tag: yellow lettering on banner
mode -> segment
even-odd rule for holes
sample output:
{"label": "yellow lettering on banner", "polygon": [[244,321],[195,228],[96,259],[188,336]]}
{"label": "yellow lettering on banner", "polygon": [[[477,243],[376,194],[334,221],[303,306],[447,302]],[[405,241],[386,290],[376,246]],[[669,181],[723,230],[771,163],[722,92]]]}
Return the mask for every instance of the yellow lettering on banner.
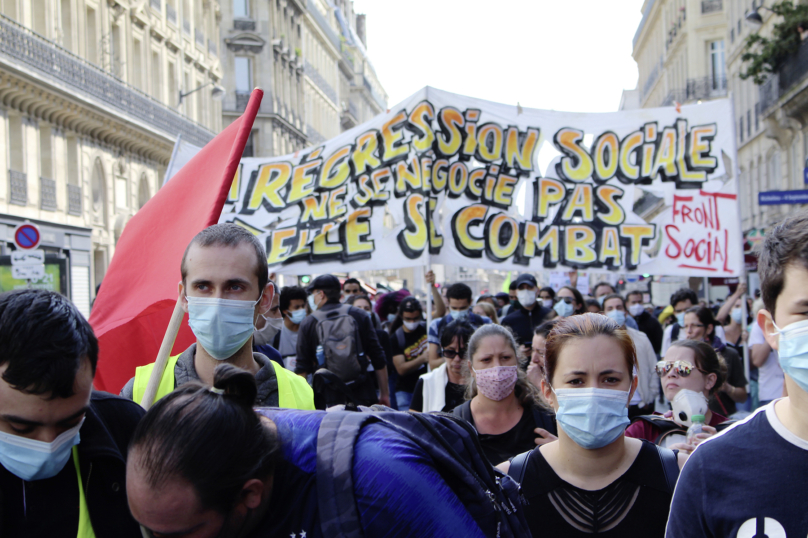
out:
{"label": "yellow lettering on banner", "polygon": [[409,143],[400,144],[404,138],[404,134],[402,128],[395,130],[395,127],[403,127],[404,122],[407,120],[407,114],[402,110],[382,126],[381,132],[384,143],[384,152],[383,161],[388,163],[403,155],[406,155],[409,151]]}
{"label": "yellow lettering on banner", "polygon": [[316,196],[306,197],[303,201],[303,208],[299,223],[305,223],[311,220],[317,221],[324,220],[328,217],[327,212],[328,193],[321,193],[319,203]]}
{"label": "yellow lettering on banner", "polygon": [[491,162],[498,160],[502,157],[503,138],[503,133],[502,129],[498,124],[492,123],[488,123],[480,126],[477,137],[477,154],[482,161]]}
{"label": "yellow lettering on banner", "polygon": [[581,264],[589,264],[597,260],[597,254],[593,247],[596,240],[596,236],[593,230],[587,226],[567,226],[565,232],[565,259],[566,263]]}
{"label": "yellow lettering on banner", "polygon": [[647,239],[652,240],[655,235],[655,227],[652,225],[630,225],[620,225],[620,236],[630,240],[629,248],[630,252],[630,264],[633,268],[639,265],[643,239]]}
{"label": "yellow lettering on banner", "polygon": [[386,167],[375,171],[371,174],[371,178],[374,189],[373,200],[376,201],[387,201],[390,197],[389,191],[384,190],[382,183],[387,181],[391,177],[391,173],[389,167]]}
{"label": "yellow lettering on banner", "polygon": [[293,169],[289,163],[280,162],[278,163],[272,163],[261,166],[253,190],[248,207],[248,211],[255,211],[260,207],[265,199],[274,209],[281,209],[286,207],[286,203],[281,197],[279,193],[288,183]]}
{"label": "yellow lettering on banner", "polygon": [[426,222],[420,208],[424,206],[424,196],[418,193],[413,193],[407,199],[404,205],[404,215],[406,226],[397,236],[398,242],[405,256],[411,259],[414,259],[420,256],[427,244],[428,238],[428,231]]}
{"label": "yellow lettering on banner", "polygon": [[447,169],[449,168],[449,161],[442,159],[435,161],[432,173],[432,184],[433,192],[439,193],[445,190],[448,179]]}
{"label": "yellow lettering on banner", "polygon": [[676,124],[678,140],[677,149],[677,157],[676,161],[679,171],[679,180],[684,183],[687,182],[702,182],[706,181],[706,174],[704,170],[692,171],[687,165],[685,155],[687,151],[687,120],[683,119],[678,119]]}
{"label": "yellow lettering on banner", "polygon": [[536,216],[540,218],[547,218],[549,214],[550,205],[556,205],[565,199],[565,188],[563,182],[549,178],[539,178],[538,199],[536,202],[537,207]]}
{"label": "yellow lettering on banner", "polygon": [[494,202],[506,206],[510,206],[513,201],[512,197],[518,178],[506,175],[507,174],[500,174],[494,191]]}
{"label": "yellow lettering on banner", "polygon": [[485,247],[485,241],[481,238],[476,238],[472,236],[469,229],[474,222],[484,220],[488,208],[482,204],[476,204],[464,208],[457,212],[452,218],[452,230],[455,240],[456,247],[465,257],[481,257],[482,252]]}
{"label": "yellow lettering on banner", "polygon": [[346,239],[345,243],[347,256],[352,257],[364,254],[370,254],[374,249],[374,239],[364,240],[364,238],[370,234],[370,224],[367,220],[371,217],[371,212],[370,208],[361,208],[354,211],[349,217],[345,225],[345,235]]}
{"label": "yellow lettering on banner", "polygon": [[603,185],[596,188],[595,193],[598,199],[609,210],[608,214],[602,211],[598,212],[597,217],[606,224],[613,225],[621,224],[625,218],[625,214],[622,208],[619,204],[616,198],[623,196],[624,192],[622,189],[608,185]]}
{"label": "yellow lettering on banner", "polygon": [[432,166],[433,160],[429,157],[422,157],[420,161],[421,165],[421,177],[423,185],[423,188],[425,192],[431,189],[431,184]]}
{"label": "yellow lettering on banner", "polygon": [[[488,241],[487,253],[496,261],[503,261],[510,257],[514,254],[519,243],[519,228],[516,220],[504,214],[500,213],[488,219],[485,236]],[[505,239],[505,244],[501,243],[501,239]]]}
{"label": "yellow lettering on banner", "polygon": [[581,182],[591,177],[593,170],[593,163],[589,154],[579,145],[583,138],[583,131],[577,129],[567,128],[562,128],[554,135],[554,143],[559,151],[565,155],[556,166],[557,171],[561,177],[572,181]]}
{"label": "yellow lettering on banner", "polygon": [[484,168],[479,168],[474,170],[470,174],[468,184],[468,190],[472,195],[478,199],[482,196],[483,190],[482,186],[479,183],[484,179],[486,172]]}
{"label": "yellow lettering on banner", "polygon": [[326,256],[342,252],[342,247],[341,243],[328,243],[328,233],[332,230],[337,228],[337,225],[333,223],[326,223],[323,227],[319,234],[318,233],[313,242],[313,247],[312,251],[315,256]]}
{"label": "yellow lettering on banner", "polygon": [[717,167],[717,159],[709,154],[712,139],[716,136],[717,130],[715,123],[710,125],[698,126],[693,128],[690,134],[690,145],[688,153],[690,169],[701,169],[711,171]]}
{"label": "yellow lettering on banner", "polygon": [[239,164],[236,169],[236,171],[228,196],[227,202],[234,202],[238,201],[240,188],[240,181],[243,165],[244,164]]}
{"label": "yellow lettering on banner", "polygon": [[348,212],[345,202],[342,198],[347,194],[347,186],[343,186],[330,192],[329,201],[329,219],[334,219],[339,217]]}
{"label": "yellow lettering on banner", "polygon": [[430,238],[429,242],[430,248],[439,251],[443,244],[443,236],[438,233],[438,229],[435,225],[435,221],[434,212],[437,206],[437,200],[433,198],[428,198],[429,210],[429,219]]}
{"label": "yellow lettering on banner", "polygon": [[295,228],[288,228],[286,229],[276,229],[272,231],[270,252],[267,260],[269,265],[280,263],[286,260],[289,256],[290,249],[284,244],[288,239],[293,238],[296,234]]}
{"label": "yellow lettering on banner", "polygon": [[467,123],[465,127],[466,135],[465,140],[462,151],[462,154],[467,157],[473,157],[477,148],[477,123]]}
{"label": "yellow lettering on banner", "polygon": [[594,210],[592,184],[578,184],[575,188],[563,213],[562,220],[571,221],[577,211],[579,211],[584,222],[590,222],[594,220]]}
{"label": "yellow lettering on banner", "polygon": [[348,162],[348,158],[351,150],[350,146],[346,146],[339,149],[330,156],[325,162],[320,177],[320,187],[326,189],[333,189],[339,187],[347,180],[350,174],[350,168]]}
{"label": "yellow lettering on banner", "polygon": [[622,142],[620,149],[619,168],[620,179],[627,183],[632,183],[637,181],[640,176],[640,170],[639,163],[635,162],[642,159],[636,158],[634,163],[631,162],[631,156],[642,145],[643,135],[639,130],[625,137]]}
{"label": "yellow lettering on banner", "polygon": [[620,151],[618,138],[616,134],[612,132],[605,132],[598,137],[593,146],[594,162],[594,178],[599,181],[606,181],[612,178],[617,171]]}
{"label": "yellow lettering on banner", "polygon": [[600,264],[605,264],[608,259],[612,259],[611,266],[618,267],[622,265],[622,256],[617,228],[611,227],[605,227],[602,232],[599,260]]}
{"label": "yellow lettering on banner", "polygon": [[654,142],[656,141],[657,135],[657,124],[654,122],[644,124],[644,140],[645,142],[642,147],[642,166],[641,177],[645,178],[649,178],[653,175],[653,170],[655,146]]}
{"label": "yellow lettering on banner", "polygon": [[367,184],[370,179],[368,175],[361,175],[357,181],[357,192],[354,196],[353,201],[358,206],[363,206],[372,200],[374,196],[373,189]]}
{"label": "yellow lettering on banner", "polygon": [[651,176],[655,178],[660,171],[660,168],[666,178],[674,178],[677,174],[677,170],[675,162],[676,150],[676,134],[674,128],[668,127],[663,129],[659,148],[656,153],[656,159]]}
{"label": "yellow lettering on banner", "polygon": [[462,141],[462,134],[459,128],[464,126],[465,120],[460,111],[452,107],[444,107],[439,114],[438,119],[443,132],[436,134],[437,142],[437,150],[440,155],[447,158],[452,156],[459,151]]}
{"label": "yellow lettering on banner", "polygon": [[292,204],[310,195],[314,192],[314,187],[315,177],[314,173],[321,164],[322,160],[317,160],[301,164],[295,167],[292,178],[291,187],[287,200],[287,204]]}
{"label": "yellow lettering on banner", "polygon": [[297,247],[291,255],[290,257],[298,256],[311,253],[311,248],[309,244],[308,245],[309,229],[303,229],[299,230],[298,244]]}
{"label": "yellow lettering on banner", "polygon": [[422,185],[421,180],[421,175],[419,163],[417,156],[412,156],[409,163],[405,161],[396,163],[396,176],[397,178],[395,187],[397,194],[403,194],[407,192],[408,185],[413,190],[421,189]]}
{"label": "yellow lettering on banner", "polygon": [[548,247],[550,252],[549,261],[554,264],[558,263],[560,254],[560,238],[558,226],[553,225],[546,228],[544,235],[540,237],[540,231],[539,224],[533,221],[526,221],[524,224],[524,240],[522,252],[522,256],[528,260],[536,256],[537,252],[547,252]]}
{"label": "yellow lettering on banner", "polygon": [[421,132],[422,136],[412,138],[412,146],[419,152],[424,152],[430,149],[435,139],[435,135],[430,123],[434,118],[434,107],[429,103],[425,101],[420,103],[414,108],[409,117],[409,124]]}
{"label": "yellow lettering on banner", "polygon": [[468,170],[465,164],[461,162],[456,162],[451,165],[449,172],[449,192],[457,197],[461,195],[466,188],[468,180]]}
{"label": "yellow lettering on banner", "polygon": [[526,132],[521,137],[518,128],[512,126],[507,129],[504,161],[509,168],[517,168],[523,171],[533,171],[533,166],[532,161],[534,152],[537,146],[540,136],[539,130],[534,128],[528,128]]}
{"label": "yellow lettering on banner", "polygon": [[356,144],[356,148],[353,153],[352,158],[354,173],[358,175],[363,173],[367,170],[372,170],[378,168],[381,164],[380,160],[374,154],[378,148],[377,132],[374,129],[358,137]]}

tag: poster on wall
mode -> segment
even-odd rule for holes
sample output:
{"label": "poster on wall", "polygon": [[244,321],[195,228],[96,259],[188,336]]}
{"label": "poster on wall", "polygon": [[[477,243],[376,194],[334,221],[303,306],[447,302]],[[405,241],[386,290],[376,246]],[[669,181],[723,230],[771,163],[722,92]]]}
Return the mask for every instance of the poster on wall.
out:
{"label": "poster on wall", "polygon": [[271,270],[281,273],[319,273],[411,267],[431,263],[521,271],[569,271],[640,273],[692,276],[738,276],[743,264],[731,106],[727,99],[688,106],[601,113],[571,113],[525,108],[479,100],[427,87],[370,121],[318,145],[282,157],[242,159],[220,221],[238,223],[259,236],[266,249]]}

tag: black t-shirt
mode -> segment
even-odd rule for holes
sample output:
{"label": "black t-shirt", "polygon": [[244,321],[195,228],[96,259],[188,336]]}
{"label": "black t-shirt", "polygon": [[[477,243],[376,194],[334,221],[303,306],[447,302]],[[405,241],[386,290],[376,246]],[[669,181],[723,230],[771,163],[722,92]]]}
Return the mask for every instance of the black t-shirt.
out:
{"label": "black t-shirt", "polygon": [[[77,472],[72,456],[56,476],[46,479],[31,481],[24,481],[0,465],[0,492],[6,492],[2,499],[2,518],[0,518],[0,537],[10,537],[75,538],[78,530],[79,516],[79,497]],[[10,492],[24,492],[21,494],[10,494]]]}
{"label": "black t-shirt", "polygon": [[[535,441],[536,437],[535,428],[543,428],[556,436],[557,431],[554,419],[551,413],[538,407],[534,409],[524,407],[522,416],[518,423],[508,431],[501,434],[478,434],[484,453],[493,466],[508,460],[516,455],[532,449],[536,446]],[[470,401],[468,401],[455,409],[454,414],[466,419],[476,428],[470,409]]]}
{"label": "black t-shirt", "polygon": [[[404,355],[406,361],[412,360],[423,354],[427,349],[427,335],[426,328],[423,324],[419,324],[415,331],[407,332],[400,328],[391,336],[392,356]],[[426,362],[415,371],[406,375],[399,375],[396,384],[396,391],[408,392],[412,393],[420,376],[426,373],[428,369]],[[404,337],[403,348],[401,344],[401,334]]]}
{"label": "black t-shirt", "polygon": [[531,533],[535,536],[547,536],[591,538],[594,534],[605,537],[636,538],[663,538],[673,491],[669,490],[657,448],[647,440],[643,444],[634,462],[623,475],[605,488],[595,491],[583,490],[562,480],[544,458],[539,449],[534,449],[527,463],[521,490],[529,508],[525,513]]}
{"label": "black t-shirt", "polygon": [[[728,345],[718,352],[725,360],[728,369],[727,376],[727,383],[735,387],[746,387],[747,381],[744,372],[743,364],[737,352],[737,351]],[[719,390],[715,394],[710,400],[709,405],[709,409],[715,413],[728,417],[737,411],[736,404],[727,393]],[[716,399],[720,397],[720,402]]]}
{"label": "black t-shirt", "polygon": [[[445,390],[445,406],[439,411],[446,412],[450,412],[456,407],[465,401],[466,386],[461,384],[456,384],[448,381]],[[417,382],[413,393],[413,397],[409,408],[423,413],[423,379],[419,378]]]}

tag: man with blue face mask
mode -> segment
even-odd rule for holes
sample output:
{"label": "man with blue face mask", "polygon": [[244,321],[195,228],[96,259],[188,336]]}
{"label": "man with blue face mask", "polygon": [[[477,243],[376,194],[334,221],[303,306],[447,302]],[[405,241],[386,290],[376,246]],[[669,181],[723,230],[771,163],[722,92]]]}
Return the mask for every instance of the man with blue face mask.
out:
{"label": "man with blue face mask", "polygon": [[690,457],[680,477],[672,502],[666,535],[670,538],[712,537],[796,537],[808,535],[808,512],[805,508],[805,478],[808,473],[808,212],[803,211],[767,231],[758,260],[758,269],[765,308],[758,312],[757,321],[769,346],[778,352],[785,382],[787,397],[777,399],[757,411],[741,423],[701,443]]}
{"label": "man with blue face mask", "polygon": [[67,298],[55,292],[30,289],[0,294],[0,491],[2,495],[2,516],[0,520],[0,536],[6,537],[107,538],[140,538],[139,526],[129,513],[125,485],[125,464],[129,441],[144,411],[133,402],[106,393],[93,391],[92,384],[98,357],[98,343],[89,324]]}
{"label": "man with blue face mask", "polygon": [[275,340],[276,346],[284,360],[284,366],[293,372],[296,365],[296,350],[300,325],[307,314],[307,294],[304,288],[297,286],[287,286],[282,289],[280,295],[280,311],[283,317],[283,325]]}
{"label": "man with blue face mask", "polygon": [[[261,353],[253,352],[252,345],[257,319],[270,310],[274,296],[274,286],[269,282],[266,255],[261,244],[254,235],[238,225],[228,223],[214,225],[200,232],[190,243],[183,257],[181,268],[182,280],[179,285],[179,295],[197,341],[179,355],[170,357],[158,387],[157,400],[185,382],[196,380],[213,386],[213,371],[218,364],[228,363],[253,373],[258,386],[257,405],[305,409],[314,409],[313,394],[306,381]],[[137,368],[135,376],[124,386],[121,395],[140,403],[153,368],[152,364]]]}
{"label": "man with blue face mask", "polygon": [[446,292],[448,311],[445,316],[433,320],[428,329],[429,357],[429,363],[430,369],[435,369],[444,363],[444,358],[440,356],[440,337],[446,325],[456,320],[467,320],[475,329],[484,324],[492,322],[488,317],[480,316],[471,312],[472,294],[471,288],[463,283],[455,283],[447,288]]}

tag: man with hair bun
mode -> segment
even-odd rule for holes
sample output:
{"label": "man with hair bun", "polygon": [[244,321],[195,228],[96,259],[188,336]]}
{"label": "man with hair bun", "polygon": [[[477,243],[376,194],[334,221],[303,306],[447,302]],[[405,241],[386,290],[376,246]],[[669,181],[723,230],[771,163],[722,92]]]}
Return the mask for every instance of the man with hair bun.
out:
{"label": "man with hair bun", "polygon": [[[197,380],[211,386],[215,367],[226,362],[254,374],[258,386],[257,400],[260,405],[304,409],[314,409],[313,393],[306,381],[261,353],[253,352],[253,337],[257,320],[271,309],[275,293],[274,285],[269,280],[267,261],[263,246],[254,235],[240,226],[229,222],[208,227],[193,238],[183,255],[179,288],[179,295],[183,309],[189,316],[189,324],[198,341],[181,354],[170,357],[161,378],[156,398],[161,398],[183,383]],[[137,368],[135,375],[122,389],[121,395],[141,404],[149,378],[154,367],[154,363]]]}
{"label": "man with hair bun", "polygon": [[140,538],[139,526],[129,513],[125,491],[125,465],[129,441],[144,411],[141,407],[126,399],[93,390],[92,384],[98,358],[98,342],[88,322],[68,299],[57,293],[43,290],[25,289],[0,294],[0,498],[2,502],[0,516],[0,537],[105,538]]}

